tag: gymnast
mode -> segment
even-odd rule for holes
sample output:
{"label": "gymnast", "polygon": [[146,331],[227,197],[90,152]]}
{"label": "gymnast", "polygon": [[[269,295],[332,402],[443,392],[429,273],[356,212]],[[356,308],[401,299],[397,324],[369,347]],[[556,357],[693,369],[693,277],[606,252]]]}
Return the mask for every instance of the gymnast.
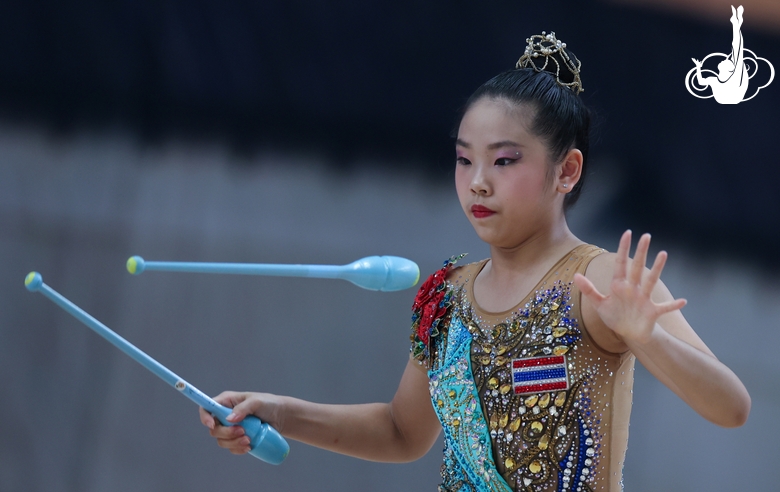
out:
{"label": "gymnast", "polygon": [[[426,454],[443,431],[445,440],[440,491],[621,491],[622,468],[626,450],[635,359],[704,418],[722,427],[740,427],[748,417],[752,401],[740,379],[709,350],[679,311],[687,301],[673,297],[660,279],[668,253],[661,251],[647,269],[650,234],[641,235],[631,259],[632,232],[624,232],[615,253],[582,242],[568,228],[565,213],[580,196],[588,161],[590,116],[581,99],[580,60],[551,32],[531,37],[515,69],[497,75],[476,90],[462,112],[455,142],[455,183],[460,205],[478,236],[489,245],[490,257],[467,265],[455,255],[422,284],[413,305],[410,359],[391,402],[335,406],[264,393],[226,391],[214,399],[233,410],[227,421],[237,423],[251,414],[272,425],[285,437],[339,453],[374,461],[409,462]],[[199,417],[220,446],[237,455],[249,452],[249,442],[241,426],[223,426],[202,408]],[[745,74],[738,49],[734,48],[735,81]]]}
{"label": "gymnast", "polygon": [[741,32],[741,26],[743,22],[742,16],[744,9],[742,5],[736,9],[732,6],[732,15],[730,19],[733,30],[731,54],[718,64],[718,77],[702,77],[702,62],[696,59],[692,59],[696,67],[696,80],[701,87],[711,86],[716,102],[723,104],[736,104],[742,102],[747,91],[749,82],[748,70],[744,60],[743,39]]}

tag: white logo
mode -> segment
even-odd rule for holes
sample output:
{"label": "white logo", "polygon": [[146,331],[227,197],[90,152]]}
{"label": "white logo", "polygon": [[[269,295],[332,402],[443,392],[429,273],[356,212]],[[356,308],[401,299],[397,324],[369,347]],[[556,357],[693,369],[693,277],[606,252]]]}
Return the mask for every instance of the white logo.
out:
{"label": "white logo", "polygon": [[[744,11],[742,5],[736,9],[732,6],[732,15],[730,19],[733,29],[732,50],[729,55],[721,53],[712,53],[700,61],[692,59],[696,66],[688,72],[685,78],[685,84],[688,91],[696,97],[704,99],[712,97],[720,104],[737,104],[751,99],[756,96],[761,89],[769,85],[774,77],[774,68],[770,62],[764,58],[756,56],[751,50],[744,48],[742,35],[740,29],[743,22],[742,15]],[[759,61],[764,62],[769,69],[768,81],[755,89],[749,97],[745,97],[750,80],[759,72]],[[705,62],[710,58],[721,59],[717,66],[718,71],[702,68]],[[708,93],[708,86],[713,93],[707,95],[700,95],[695,92]]]}

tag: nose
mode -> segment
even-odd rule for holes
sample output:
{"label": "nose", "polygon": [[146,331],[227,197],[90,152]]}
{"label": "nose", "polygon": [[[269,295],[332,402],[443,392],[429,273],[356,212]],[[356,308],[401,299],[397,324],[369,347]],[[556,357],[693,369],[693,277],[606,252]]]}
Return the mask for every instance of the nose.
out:
{"label": "nose", "polygon": [[470,185],[470,189],[474,194],[487,196],[492,192],[492,188],[490,184],[490,180],[482,166],[475,164]]}

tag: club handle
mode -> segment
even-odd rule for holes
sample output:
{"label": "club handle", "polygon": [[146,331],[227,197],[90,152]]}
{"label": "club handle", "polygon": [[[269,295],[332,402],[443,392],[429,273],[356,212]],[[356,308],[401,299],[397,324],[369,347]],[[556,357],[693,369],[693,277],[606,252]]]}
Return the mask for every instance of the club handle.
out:
{"label": "club handle", "polygon": [[369,290],[388,291],[396,291],[410,288],[418,282],[420,274],[418,265],[412,261],[405,258],[393,256],[372,256],[363,258],[346,265],[295,265],[273,264],[231,263],[150,261],[145,260],[139,256],[132,256],[127,261],[126,266],[129,273],[138,275],[147,270],[179,272],[257,275],[341,279],[347,280],[358,286]]}
{"label": "club handle", "polygon": [[218,403],[184,380],[167,368],[120,336],[76,305],[44,283],[40,274],[32,271],[25,279],[25,287],[32,292],[39,292],[66,311],[127,355],[172,386],[192,401],[207,410],[225,426],[241,425],[250,439],[250,454],[271,464],[280,464],[289,454],[289,445],[279,433],[272,427],[253,416],[248,416],[238,424],[230,423],[225,419],[233,411]]}
{"label": "club handle", "polygon": [[129,258],[126,263],[127,271],[134,275],[139,275],[145,271],[158,271],[194,273],[229,274],[258,275],[270,276],[291,277],[340,278],[347,270],[348,266],[326,265],[279,264],[242,263],[194,262],[162,261],[148,261],[137,255]]}

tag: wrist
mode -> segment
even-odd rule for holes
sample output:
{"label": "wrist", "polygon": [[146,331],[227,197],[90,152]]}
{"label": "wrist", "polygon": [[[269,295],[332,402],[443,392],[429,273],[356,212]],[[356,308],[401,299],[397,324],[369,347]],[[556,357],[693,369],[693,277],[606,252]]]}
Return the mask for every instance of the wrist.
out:
{"label": "wrist", "polygon": [[661,332],[663,331],[657,323],[656,323],[648,330],[629,330],[626,332],[631,334],[631,336],[624,336],[623,339],[624,343],[630,347],[645,349],[652,346],[660,340]]}
{"label": "wrist", "polygon": [[274,406],[271,416],[272,422],[268,422],[279,432],[286,437],[290,430],[291,425],[301,413],[300,404],[305,402],[291,397],[283,396],[276,396],[276,400]]}

